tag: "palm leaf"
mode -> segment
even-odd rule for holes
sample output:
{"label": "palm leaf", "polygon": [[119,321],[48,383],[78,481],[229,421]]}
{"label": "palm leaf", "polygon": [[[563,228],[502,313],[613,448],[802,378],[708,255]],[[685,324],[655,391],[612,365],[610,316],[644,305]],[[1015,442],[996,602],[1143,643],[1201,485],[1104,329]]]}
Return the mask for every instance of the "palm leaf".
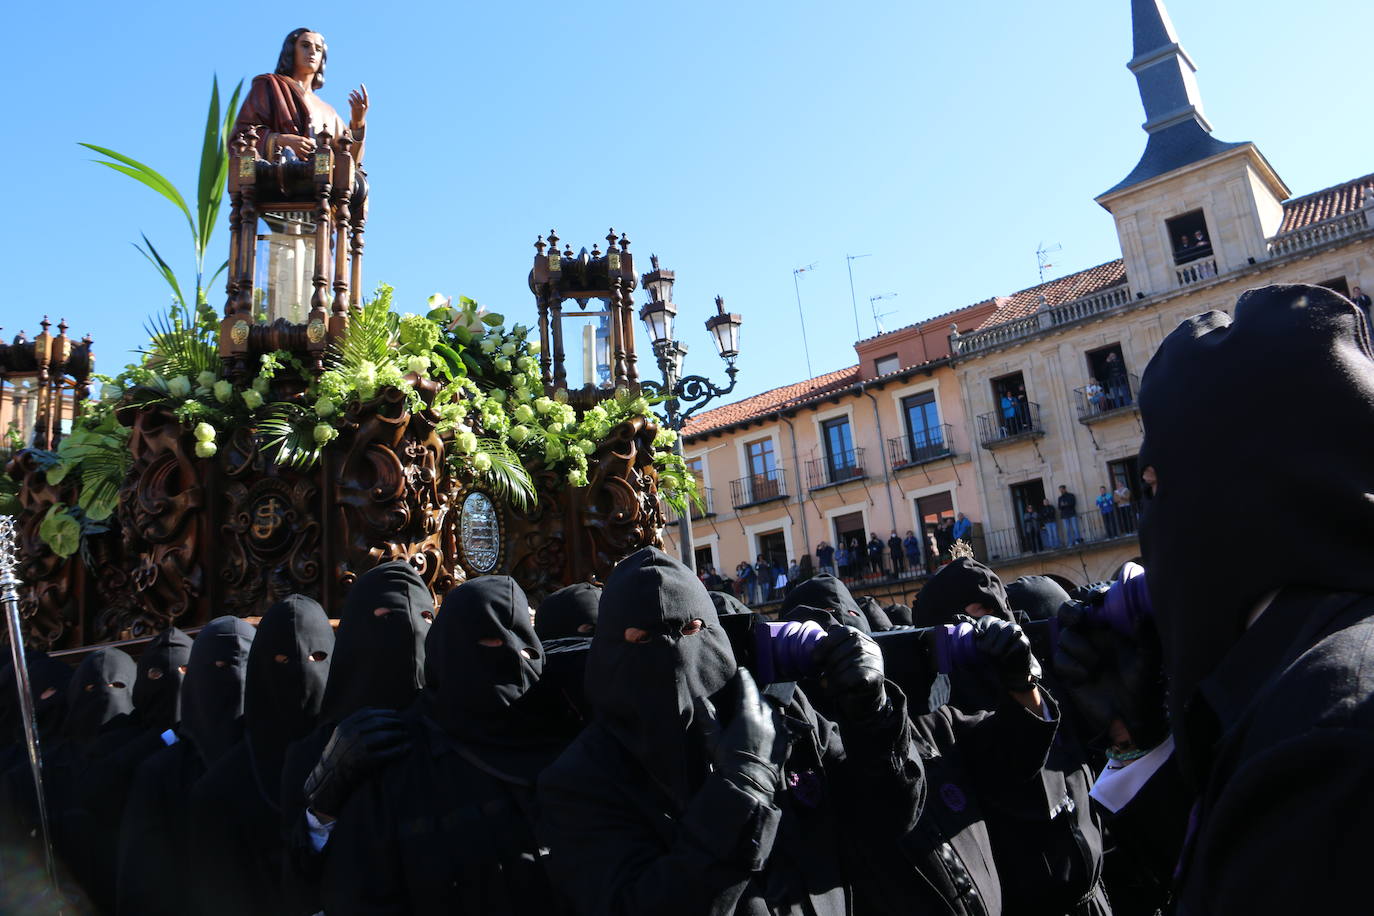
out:
{"label": "palm leaf", "polygon": [[220,366],[217,344],[213,331],[202,328],[194,322],[184,326],[164,313],[156,316],[145,327],[150,337],[149,348],[138,351],[150,358],[149,368],[156,371],[166,379],[182,374],[193,381],[203,370],[218,373]]}
{"label": "palm leaf", "polygon": [[197,217],[198,229],[196,241],[198,255],[208,248],[209,234],[213,227],[210,217],[210,208],[218,202],[223,186],[217,182],[220,160],[226,156],[220,138],[220,113],[217,75],[212,78],[212,92],[203,139],[197,189]]}
{"label": "palm leaf", "polygon": [[135,243],[131,243],[159,272],[172,289],[179,304],[185,309],[186,303],[174,272],[156,250],[145,234],[140,233],[147,248],[147,250]]}
{"label": "palm leaf", "polygon": [[476,480],[493,495],[522,511],[526,510],[537,501],[537,493],[531,476],[517,454],[501,440],[493,438],[478,438],[478,449],[491,459],[491,467],[485,471],[475,472]]}
{"label": "palm leaf", "polygon": [[177,206],[186,218],[193,237],[198,236],[193,216],[183,197],[174,185],[160,173],[143,163],[109,149],[88,143],[79,143],[81,145],[117,161],[92,160],[129,176],[153,189]]}
{"label": "palm leaf", "polygon": [[255,436],[261,447],[272,455],[276,465],[306,469],[318,462],[323,449],[314,439],[314,424],[305,410],[297,405],[287,402],[273,402],[258,420]]}
{"label": "palm leaf", "polygon": [[389,288],[383,287],[378,295],[359,308],[351,309],[348,328],[342,340],[331,346],[330,367],[352,372],[358,369],[366,362],[376,366],[391,358],[398,334],[399,318],[390,311],[391,293]]}

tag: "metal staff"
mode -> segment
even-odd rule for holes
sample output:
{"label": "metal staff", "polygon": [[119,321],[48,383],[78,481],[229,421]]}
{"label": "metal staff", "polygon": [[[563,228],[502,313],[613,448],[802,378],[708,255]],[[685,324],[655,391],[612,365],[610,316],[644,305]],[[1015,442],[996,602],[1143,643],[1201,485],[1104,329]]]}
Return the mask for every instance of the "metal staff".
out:
{"label": "metal staff", "polygon": [[17,588],[20,582],[14,574],[17,563],[14,520],[8,516],[0,516],[0,601],[4,606],[7,621],[11,654],[31,771],[35,789],[48,879],[54,895],[58,895],[58,889],[45,795],[42,784],[41,757],[39,738],[26,659],[23,649],[23,640]]}

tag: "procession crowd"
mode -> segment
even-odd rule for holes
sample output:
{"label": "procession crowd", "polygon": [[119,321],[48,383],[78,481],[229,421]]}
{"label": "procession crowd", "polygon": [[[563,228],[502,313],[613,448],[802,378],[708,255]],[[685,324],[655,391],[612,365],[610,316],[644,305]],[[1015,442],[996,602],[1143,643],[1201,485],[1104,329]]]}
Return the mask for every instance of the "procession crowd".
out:
{"label": "procession crowd", "polygon": [[[297,594],[274,604],[257,623],[220,616],[193,637],[170,628],[132,657],[115,647],[92,651],[75,669],[35,651],[27,662],[43,754],[43,789],[67,912],[135,914],[948,914],[1269,913],[1346,911],[1364,884],[1357,864],[1374,852],[1374,564],[1374,468],[1360,443],[1374,440],[1374,361],[1366,318],[1346,299],[1317,287],[1271,287],[1246,293],[1231,316],[1215,312],[1189,319],[1160,345],[1138,392],[1145,435],[1139,462],[1155,494],[1139,523],[1144,568],[1069,593],[1045,576],[1003,584],[991,569],[965,556],[941,566],[910,608],[857,599],[827,570],[795,585],[768,621],[653,547],[624,558],[600,587],[581,583],[555,592],[533,609],[514,579],[485,575],[450,590],[437,609],[423,580],[406,562],[388,562],[358,577],[338,610],[337,632],[320,604]],[[11,671],[0,698],[0,911],[38,913],[57,909],[46,888],[38,810]],[[1271,442],[1246,413],[1279,409],[1299,428]],[[1204,530],[1194,520],[1205,499],[1233,508]],[[1300,393],[1275,366],[1287,363],[1303,374]],[[1303,493],[1301,503],[1255,498],[1267,492]]]}

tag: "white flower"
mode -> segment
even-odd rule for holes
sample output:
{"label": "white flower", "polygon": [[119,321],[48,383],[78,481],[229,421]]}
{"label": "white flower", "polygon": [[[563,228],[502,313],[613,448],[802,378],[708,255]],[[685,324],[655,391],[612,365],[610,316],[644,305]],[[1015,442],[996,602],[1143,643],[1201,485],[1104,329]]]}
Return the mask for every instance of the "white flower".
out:
{"label": "white flower", "polygon": [[175,397],[185,398],[189,395],[192,387],[191,382],[185,375],[178,375],[167,382],[169,392]]}
{"label": "white flower", "polygon": [[493,362],[498,370],[503,372],[510,373],[512,366],[511,361],[506,358],[502,357],[497,359]]}
{"label": "white flower", "polygon": [[246,389],[241,395],[245,405],[251,410],[256,410],[264,403],[262,395],[257,391],[253,389]]}
{"label": "white flower", "polygon": [[408,374],[414,374],[422,377],[426,375],[430,367],[431,361],[428,357],[422,356],[413,356],[408,360],[407,367]]}
{"label": "white flower", "polygon": [[531,433],[530,429],[521,425],[517,425],[511,429],[509,434],[511,439],[517,443],[522,443],[530,437]]}
{"label": "white flower", "polygon": [[261,375],[257,375],[253,380],[251,384],[252,389],[262,395],[266,395],[270,387],[270,379]]}
{"label": "white flower", "polygon": [[528,344],[528,352],[533,355],[538,355],[542,349],[540,341],[530,341]]}
{"label": "white flower", "polygon": [[509,357],[514,355],[517,348],[514,342],[509,340],[499,346],[499,348],[501,353],[505,356]]}
{"label": "white flower", "polygon": [[336,406],[332,400],[326,396],[322,396],[317,401],[315,405],[315,411],[318,417],[325,418],[331,416],[336,412]]}
{"label": "white flower", "polygon": [[491,458],[485,453],[479,452],[473,456],[472,463],[475,470],[480,471],[486,471],[490,469],[492,465]]}
{"label": "white flower", "polygon": [[195,454],[201,458],[209,458],[216,454],[217,450],[217,444],[212,440],[206,441],[197,441],[195,448]]}
{"label": "white flower", "polygon": [[231,382],[227,380],[221,380],[214,383],[213,388],[213,392],[216,399],[223,403],[228,403],[233,394],[233,388]]}
{"label": "white flower", "polygon": [[216,381],[216,375],[209,370],[205,370],[198,374],[196,381],[199,387],[206,388],[212,387]]}
{"label": "white flower", "polygon": [[197,442],[212,441],[216,438],[216,431],[214,427],[207,422],[200,422],[194,427],[193,434]]}
{"label": "white flower", "polygon": [[316,443],[322,445],[328,442],[337,436],[337,432],[333,427],[326,423],[318,423],[313,430],[313,437]]}

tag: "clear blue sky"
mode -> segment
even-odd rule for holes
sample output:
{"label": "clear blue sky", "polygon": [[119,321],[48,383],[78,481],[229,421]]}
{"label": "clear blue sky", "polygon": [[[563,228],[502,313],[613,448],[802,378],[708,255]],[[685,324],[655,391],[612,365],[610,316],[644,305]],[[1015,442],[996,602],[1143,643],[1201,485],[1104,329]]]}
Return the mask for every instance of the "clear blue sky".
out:
{"label": "clear blue sky", "polygon": [[[271,69],[285,32],[301,24],[322,31],[330,48],[325,98],[346,114],[347,90],[364,80],[372,96],[367,162],[373,182],[365,278],[394,284],[401,306],[418,310],[432,291],[466,295],[526,321],[534,310],[525,282],[536,235],[553,227],[576,248],[601,240],[609,226],[628,232],[644,264],[653,251],[679,276],[676,296],[692,369],[724,377],[702,323],[717,292],[744,317],[741,396],[805,377],[791,270],[818,261],[801,283],[813,367],[816,373],[852,364],[854,332],[845,254],[872,254],[854,264],[862,335],[874,333],[867,297],[896,292],[889,328],[1036,283],[1036,245],[1060,244],[1052,276],[1119,256],[1111,218],[1091,200],[1130,171],[1146,143],[1135,82],[1124,66],[1131,49],[1128,0],[769,3],[330,3],[305,16],[299,3],[236,8],[184,3],[14,5],[6,16],[4,144],[7,162],[0,244],[7,287],[0,317],[7,338],[47,313],[95,336],[100,369],[113,372],[143,340],[142,322],[166,303],[165,286],[128,244],[143,230],[184,275],[190,274],[189,232],[170,206],[145,188],[91,162],[78,140],[109,146],[160,168],[185,190],[192,190],[211,75],[228,84]],[[1172,0],[1169,12],[1195,62],[1208,114],[1222,140],[1254,140],[1297,195],[1374,171],[1369,16],[1344,0]],[[217,265],[228,247],[222,226],[211,253]]]}

